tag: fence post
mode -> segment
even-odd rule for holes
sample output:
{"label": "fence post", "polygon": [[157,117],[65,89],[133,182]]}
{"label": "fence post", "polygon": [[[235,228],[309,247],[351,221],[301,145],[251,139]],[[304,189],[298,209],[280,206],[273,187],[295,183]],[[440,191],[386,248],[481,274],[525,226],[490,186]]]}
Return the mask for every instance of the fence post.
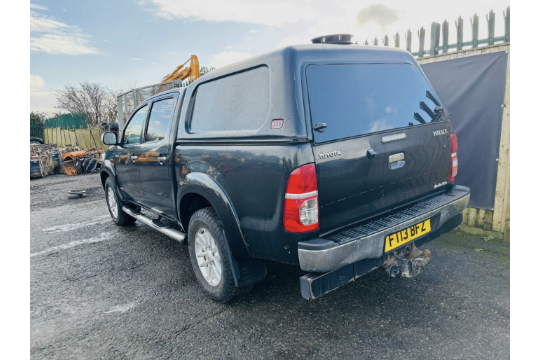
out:
{"label": "fence post", "polygon": [[90,146],[93,139],[95,146],[96,150],[99,150],[97,143],[95,140],[95,139],[92,132],[91,128],[88,128],[90,137]]}
{"label": "fence post", "polygon": [[76,129],[74,125],[73,124],[73,128],[75,139],[75,145],[78,146],[79,146],[79,142],[77,138]]}
{"label": "fence post", "polygon": [[385,46],[389,46],[389,39],[387,35],[387,33],[383,39],[383,45]]}
{"label": "fence post", "polygon": [[118,96],[117,99],[117,123],[118,123],[120,128],[124,127],[123,126],[123,103],[122,105],[123,96]]}
{"label": "fence post", "polygon": [[424,52],[425,35],[425,31],[424,27],[420,27],[422,28],[418,31],[419,41],[419,58],[420,58],[424,57],[425,51]]}
{"label": "fence post", "polygon": [[406,40],[406,50],[411,53],[412,53],[411,48],[412,47],[411,45],[412,37],[410,29],[409,29],[406,34],[405,36]]}
{"label": "fence post", "polygon": [[471,21],[472,29],[472,48],[477,48],[478,46],[479,25],[479,18],[475,13],[473,17],[470,21]]}
{"label": "fence post", "polygon": [[132,93],[134,104],[133,111],[137,106],[138,105],[137,98],[137,93],[135,89],[133,89]]}
{"label": "fence post", "polygon": [[503,10],[503,14],[505,23],[505,42],[510,42],[510,7],[507,7],[506,12],[506,14]]}
{"label": "fence post", "polygon": [[377,37],[375,37],[373,43],[374,46],[378,46],[378,41]]}
{"label": "fence post", "polygon": [[367,39],[366,39],[364,43],[364,45],[369,45],[369,43]]}
{"label": "fence post", "polygon": [[495,14],[492,9],[489,14],[486,17],[488,24],[488,45],[493,45],[495,41],[494,36],[495,38]]}
{"label": "fence post", "polygon": [[430,55],[434,55],[438,54],[440,35],[440,24],[435,22],[432,22],[431,27],[430,48]]}
{"label": "fence post", "polygon": [[[80,143],[81,143],[83,148],[86,149],[91,147],[91,143],[88,147],[87,139],[83,130],[84,130],[82,126],[80,126],[79,131],[79,136],[80,136],[82,140]],[[89,140],[91,139],[88,139],[89,143],[90,142]]]}
{"label": "fence post", "polygon": [[400,37],[399,32],[397,32],[394,37],[394,41],[395,45],[396,48],[400,48]]}
{"label": "fence post", "polygon": [[461,16],[460,16],[455,23],[456,24],[457,32],[457,49],[458,51],[463,49],[463,20]]}
{"label": "fence post", "polygon": [[443,53],[447,53],[448,51],[449,31],[449,25],[447,21],[445,20],[442,25],[442,41]]}

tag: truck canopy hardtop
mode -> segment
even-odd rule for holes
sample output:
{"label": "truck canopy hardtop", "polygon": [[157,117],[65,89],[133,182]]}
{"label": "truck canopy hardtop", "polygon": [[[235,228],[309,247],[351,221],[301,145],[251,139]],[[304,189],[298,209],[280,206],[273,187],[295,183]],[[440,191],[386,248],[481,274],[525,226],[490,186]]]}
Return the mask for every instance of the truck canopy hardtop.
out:
{"label": "truck canopy hardtop", "polygon": [[[265,139],[305,141],[312,140],[311,122],[306,120],[308,107],[305,73],[306,67],[312,64],[329,64],[394,63],[409,64],[416,69],[421,77],[429,84],[422,71],[410,53],[399,49],[350,45],[311,44],[291,46],[275,50],[237,62],[210,72],[191,84],[186,90],[184,101],[189,101],[189,106],[183,106],[177,138],[183,140],[191,140],[215,138],[248,139]],[[283,120],[282,127],[278,129],[272,127],[272,120]],[[194,116],[198,121],[191,121]]]}

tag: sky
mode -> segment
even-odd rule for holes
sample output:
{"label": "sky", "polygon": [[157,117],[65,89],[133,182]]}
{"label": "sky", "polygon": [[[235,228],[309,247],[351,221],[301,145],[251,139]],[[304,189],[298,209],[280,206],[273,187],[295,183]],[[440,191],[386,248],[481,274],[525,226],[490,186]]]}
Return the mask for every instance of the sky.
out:
{"label": "sky", "polygon": [[464,42],[471,39],[470,18],[476,13],[480,18],[480,39],[487,37],[486,14],[492,9],[496,15],[496,37],[504,34],[503,12],[509,5],[509,0],[460,0],[446,1],[408,0],[362,1],[344,0],[340,1],[306,0],[139,0],[30,0],[30,102],[32,111],[55,112],[54,93],[65,84],[76,84],[83,81],[98,82],[116,91],[158,83],[162,78],[188,59],[193,54],[197,55],[201,65],[218,67],[283,46],[307,43],[316,36],[340,33],[354,34],[353,40],[362,43],[377,37],[381,45],[383,35],[388,34],[392,46],[394,33],[400,32],[402,48],[405,46],[405,32],[410,29],[413,35],[413,52],[418,50],[417,31],[423,26],[426,30],[426,48],[429,43],[430,24],[434,21],[441,23],[446,19],[450,24],[450,43],[454,43],[456,34],[454,22],[461,15],[464,20]]}

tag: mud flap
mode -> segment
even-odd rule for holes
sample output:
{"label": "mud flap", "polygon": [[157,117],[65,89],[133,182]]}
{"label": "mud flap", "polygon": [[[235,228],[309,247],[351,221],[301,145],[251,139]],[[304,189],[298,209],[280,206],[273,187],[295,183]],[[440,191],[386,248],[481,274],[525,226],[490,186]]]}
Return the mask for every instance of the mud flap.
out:
{"label": "mud flap", "polygon": [[256,283],[261,281],[265,278],[267,274],[267,269],[265,260],[255,259],[246,259],[236,258],[229,253],[229,257],[232,265],[233,275],[236,287],[245,287]]}

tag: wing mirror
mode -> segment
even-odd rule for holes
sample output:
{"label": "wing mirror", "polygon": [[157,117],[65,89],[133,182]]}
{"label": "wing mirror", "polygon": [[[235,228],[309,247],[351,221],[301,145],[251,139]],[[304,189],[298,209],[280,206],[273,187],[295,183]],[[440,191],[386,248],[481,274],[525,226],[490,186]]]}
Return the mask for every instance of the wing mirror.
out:
{"label": "wing mirror", "polygon": [[116,145],[117,143],[117,136],[115,132],[104,132],[101,137],[101,141],[106,145]]}

